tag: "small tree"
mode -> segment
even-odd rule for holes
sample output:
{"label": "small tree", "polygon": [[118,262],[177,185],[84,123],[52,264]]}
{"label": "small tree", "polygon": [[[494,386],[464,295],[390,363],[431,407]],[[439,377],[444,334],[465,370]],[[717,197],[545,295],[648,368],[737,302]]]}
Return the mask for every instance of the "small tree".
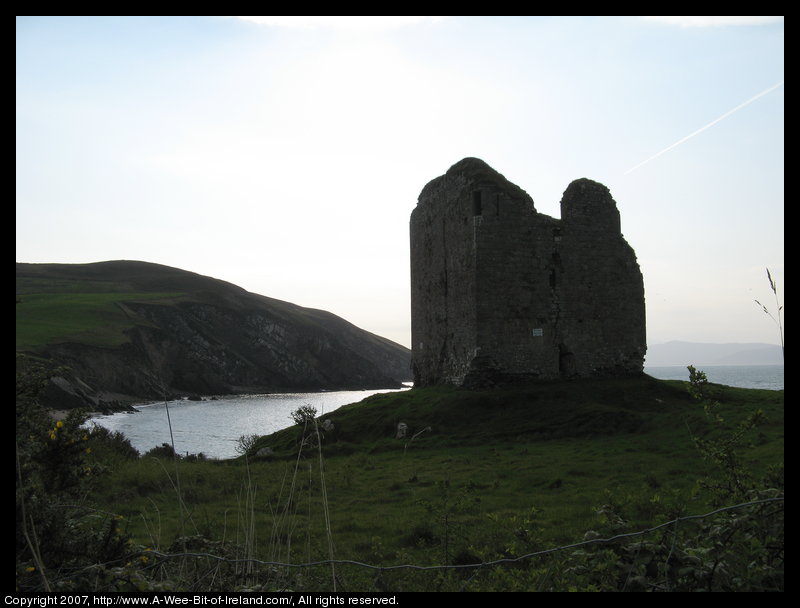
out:
{"label": "small tree", "polygon": [[237,443],[235,448],[237,453],[241,455],[247,454],[255,445],[259,437],[257,434],[246,434],[241,436],[237,439]]}
{"label": "small tree", "polygon": [[761,410],[751,412],[735,426],[726,425],[719,411],[720,404],[711,398],[705,374],[689,365],[689,391],[693,398],[702,404],[712,425],[712,432],[705,437],[693,436],[695,444],[704,458],[716,468],[711,477],[701,481],[702,485],[713,492],[712,501],[716,506],[729,506],[736,503],[753,503],[748,510],[726,512],[703,526],[695,541],[700,548],[693,553],[698,556],[715,556],[706,564],[707,572],[702,576],[707,582],[707,589],[729,591],[784,590],[784,480],[783,465],[770,468],[765,475],[756,475],[746,464],[744,453],[752,444],[748,437],[749,433],[767,420]]}
{"label": "small tree", "polygon": [[702,405],[709,421],[716,432],[705,438],[694,434],[692,439],[705,460],[715,466],[716,472],[712,479],[707,480],[702,484],[715,492],[715,500],[719,505],[727,504],[732,500],[746,501],[752,498],[752,492],[759,487],[750,470],[745,466],[741,452],[749,447],[748,433],[766,421],[763,410],[752,411],[732,429],[728,428],[719,412],[720,404],[712,398],[709,392],[706,374],[690,365],[688,369],[690,378],[688,390],[693,399]]}
{"label": "small tree", "polygon": [[304,426],[312,421],[316,418],[317,412],[316,408],[307,404],[307,405],[302,406],[291,412],[290,417],[294,423],[294,424]]}

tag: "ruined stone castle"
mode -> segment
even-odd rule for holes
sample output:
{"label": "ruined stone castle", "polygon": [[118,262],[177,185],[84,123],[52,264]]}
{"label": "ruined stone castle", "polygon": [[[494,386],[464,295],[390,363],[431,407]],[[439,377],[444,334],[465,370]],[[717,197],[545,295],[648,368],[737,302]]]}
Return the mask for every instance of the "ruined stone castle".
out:
{"label": "ruined stone castle", "polygon": [[413,372],[415,386],[442,384],[481,386],[540,379],[625,375],[641,373],[646,349],[644,289],[642,276],[634,252],[621,234],[619,213],[607,187],[585,178],[572,182],[562,196],[560,220],[538,213],[530,196],[478,158],[466,158],[424,187],[410,221]]}

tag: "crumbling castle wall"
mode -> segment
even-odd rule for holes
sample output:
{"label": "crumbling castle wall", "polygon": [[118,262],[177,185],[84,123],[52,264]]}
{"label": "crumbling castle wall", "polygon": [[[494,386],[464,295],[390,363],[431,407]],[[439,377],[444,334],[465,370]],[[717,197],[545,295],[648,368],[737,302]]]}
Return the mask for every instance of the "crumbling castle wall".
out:
{"label": "crumbling castle wall", "polygon": [[466,158],[424,187],[410,221],[411,251],[412,347],[415,385],[451,384],[473,386],[540,379],[634,374],[641,372],[646,349],[644,291],[642,276],[633,251],[621,235],[619,213],[607,187],[587,179],[576,180],[566,189],[561,203],[561,220],[538,213],[530,196],[479,159]]}

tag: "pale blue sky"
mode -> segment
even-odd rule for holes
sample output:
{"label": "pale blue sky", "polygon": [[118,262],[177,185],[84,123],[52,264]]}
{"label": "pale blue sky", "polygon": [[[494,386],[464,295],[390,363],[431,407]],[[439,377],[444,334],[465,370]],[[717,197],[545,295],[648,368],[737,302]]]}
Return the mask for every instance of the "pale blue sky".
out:
{"label": "pale blue sky", "polygon": [[131,258],[169,265],[231,281],[253,292],[336,313],[364,329],[410,344],[408,220],[422,186],[465,156],[479,156],[531,195],[539,211],[558,218],[560,196],[572,180],[585,176],[608,185],[619,206],[624,234],[636,251],[645,279],[650,344],[671,340],[779,343],[777,329],[752,300],[773,303],[764,268],[771,268],[781,290],[784,284],[784,23],[782,17],[418,17],[328,21],[321,18],[217,17],[16,17],[16,261],[77,263]]}

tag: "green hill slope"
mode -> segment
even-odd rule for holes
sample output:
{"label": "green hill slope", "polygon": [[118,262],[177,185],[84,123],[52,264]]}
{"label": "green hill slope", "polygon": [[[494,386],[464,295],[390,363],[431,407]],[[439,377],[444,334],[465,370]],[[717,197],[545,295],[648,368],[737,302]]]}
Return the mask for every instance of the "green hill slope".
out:
{"label": "green hill slope", "polygon": [[161,398],[165,394],[188,393],[213,394],[277,390],[392,387],[409,378],[410,353],[406,348],[358,328],[335,315],[258,295],[223,281],[174,268],[137,261],[114,261],[91,264],[16,264],[16,351],[30,357],[69,368],[56,395],[65,405],[82,404],[102,408],[119,401]]}

